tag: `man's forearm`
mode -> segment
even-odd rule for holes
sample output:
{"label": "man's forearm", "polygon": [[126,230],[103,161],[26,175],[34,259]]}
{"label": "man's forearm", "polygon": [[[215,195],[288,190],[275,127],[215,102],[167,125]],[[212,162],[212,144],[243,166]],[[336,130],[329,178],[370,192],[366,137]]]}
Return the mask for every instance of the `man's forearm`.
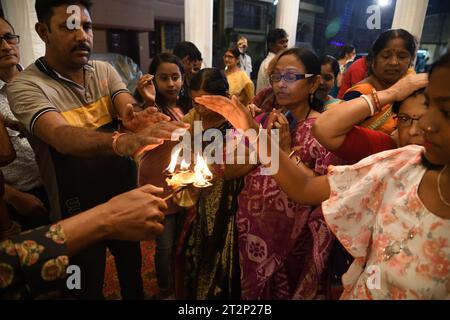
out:
{"label": "man's forearm", "polygon": [[111,133],[101,132],[95,131],[88,129],[69,126],[66,126],[58,128],[58,135],[55,139],[55,141],[52,145],[59,152],[63,154],[81,157],[110,156],[114,154],[112,143],[113,139]]}

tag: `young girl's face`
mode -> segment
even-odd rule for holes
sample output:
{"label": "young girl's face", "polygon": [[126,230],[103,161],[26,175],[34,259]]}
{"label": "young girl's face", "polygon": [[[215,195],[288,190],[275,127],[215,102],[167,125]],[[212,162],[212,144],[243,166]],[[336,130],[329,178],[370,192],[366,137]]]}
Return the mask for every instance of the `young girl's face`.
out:
{"label": "young girl's face", "polygon": [[157,94],[161,94],[163,97],[169,101],[176,101],[180,93],[181,89],[183,85],[183,81],[180,69],[176,64],[164,62],[159,65],[156,71],[155,82],[157,90]]}

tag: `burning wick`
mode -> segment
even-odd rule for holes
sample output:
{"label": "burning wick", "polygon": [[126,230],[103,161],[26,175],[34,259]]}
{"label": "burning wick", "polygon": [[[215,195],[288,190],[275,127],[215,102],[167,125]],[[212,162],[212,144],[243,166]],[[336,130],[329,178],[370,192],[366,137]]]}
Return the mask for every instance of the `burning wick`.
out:
{"label": "burning wick", "polygon": [[190,168],[189,170],[190,164],[183,159],[180,164],[178,172],[175,172],[181,148],[172,153],[171,161],[166,171],[170,174],[170,177],[166,179],[167,184],[173,188],[177,188],[181,186],[186,186],[191,184],[195,187],[200,188],[205,188],[211,186],[210,180],[211,180],[213,176],[209,169],[205,160],[198,154],[196,158],[196,162],[193,172]]}
{"label": "burning wick", "polygon": [[205,187],[211,186],[211,183],[209,183],[213,176],[208,167],[206,161],[199,155],[201,154],[197,154],[196,164],[194,168],[195,180],[196,181],[192,184],[196,187],[204,188]]}

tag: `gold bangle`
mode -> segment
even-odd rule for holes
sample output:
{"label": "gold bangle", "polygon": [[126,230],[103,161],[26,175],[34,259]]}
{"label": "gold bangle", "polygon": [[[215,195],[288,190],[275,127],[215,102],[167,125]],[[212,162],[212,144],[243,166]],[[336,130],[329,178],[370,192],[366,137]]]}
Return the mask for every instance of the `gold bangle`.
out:
{"label": "gold bangle", "polygon": [[379,98],[377,92],[375,88],[372,88],[372,97],[375,103],[375,108],[378,113],[381,109],[381,106]]}
{"label": "gold bangle", "polygon": [[115,154],[121,157],[125,156],[125,155],[120,153],[117,148],[117,142],[118,138],[124,135],[126,135],[126,133],[121,133],[117,131],[115,131],[112,137],[113,138],[112,145],[113,150]]}

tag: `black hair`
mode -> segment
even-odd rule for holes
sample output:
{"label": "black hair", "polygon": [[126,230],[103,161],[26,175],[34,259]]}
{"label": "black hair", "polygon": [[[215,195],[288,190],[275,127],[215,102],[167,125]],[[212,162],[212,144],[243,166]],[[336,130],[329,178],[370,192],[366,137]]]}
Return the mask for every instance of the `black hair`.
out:
{"label": "black hair", "polygon": [[339,59],[341,59],[345,58],[346,55],[354,52],[355,51],[355,47],[351,45],[346,45],[344,46],[343,46],[340,52]]}
{"label": "black hair", "polygon": [[[306,73],[313,74],[317,76],[321,74],[321,63],[318,56],[312,51],[308,49],[304,48],[297,48],[293,47],[284,51],[275,58],[273,60],[269,68],[269,74],[272,72],[278,62],[283,56],[290,55],[294,55],[300,63],[304,65]],[[313,101],[308,100],[310,107],[314,110],[318,112],[323,112],[323,103],[314,92],[314,97]],[[312,77],[306,80],[309,81],[314,81],[315,77]]]}
{"label": "black hair", "polygon": [[53,14],[53,8],[58,7],[62,5],[83,5],[90,13],[90,9],[92,6],[92,0],[36,0],[35,4],[35,8],[38,20],[37,22],[46,23],[50,30],[50,21]]}
{"label": "black hair", "polygon": [[204,68],[197,73],[191,80],[190,87],[191,90],[199,91],[202,90],[210,94],[214,95],[218,95],[228,97],[229,84],[226,77],[223,72],[219,69],[215,68]]}
{"label": "black hair", "polygon": [[450,51],[448,51],[443,55],[438,59],[438,60],[433,63],[430,69],[429,75],[431,76],[432,73],[437,69],[444,67],[450,67]]}
{"label": "black hair", "polygon": [[332,56],[328,55],[325,55],[320,58],[321,66],[324,65],[330,65],[334,75],[336,79],[340,71],[339,63],[338,63],[337,59]]}
{"label": "black hair", "polygon": [[[183,80],[185,75],[183,66],[182,61],[178,57],[173,54],[169,53],[162,53],[155,56],[151,63],[149,67],[149,74],[156,76],[157,68],[163,63],[169,63],[177,65]],[[156,91],[156,105],[160,108],[163,113],[172,117],[172,115],[168,107],[168,103],[163,95],[158,93],[159,90],[157,85],[157,81],[154,80],[154,83]],[[191,105],[191,101],[189,93],[182,89],[179,95],[178,99],[177,104],[186,114],[189,110]]]}
{"label": "black hair", "polygon": [[284,38],[287,38],[288,36],[287,32],[283,29],[278,28],[276,29],[270,30],[266,37],[268,49],[271,45]]}
{"label": "black hair", "polygon": [[425,92],[425,88],[420,88],[422,89],[417,90],[414,92],[409,96],[403,100],[401,101],[397,101],[393,103],[392,108],[392,112],[396,114],[398,114],[401,106],[403,103],[404,102],[411,97],[416,97],[417,95],[424,94]]}
{"label": "black hair", "polygon": [[173,50],[173,54],[180,58],[181,59],[185,59],[183,58],[188,57],[188,59],[192,61],[199,60],[203,60],[201,53],[197,47],[192,42],[184,41],[179,43],[178,43]]}
{"label": "black hair", "polygon": [[0,19],[1,19],[7,23],[11,28],[13,32],[15,32],[14,28],[10,22],[6,19],[4,17],[0,17]]}
{"label": "black hair", "polygon": [[225,53],[228,52],[230,52],[237,60],[240,56],[240,52],[238,48],[229,48],[225,51]]}
{"label": "black hair", "polygon": [[[416,39],[412,34],[407,31],[403,29],[390,29],[380,34],[373,44],[370,51],[370,56],[373,61],[376,60],[377,55],[386,47],[389,41],[396,38],[400,38],[404,40],[406,50],[410,53],[411,57],[411,61],[413,61],[416,54],[417,47],[417,43]],[[369,67],[369,73],[373,74],[372,66]]]}

